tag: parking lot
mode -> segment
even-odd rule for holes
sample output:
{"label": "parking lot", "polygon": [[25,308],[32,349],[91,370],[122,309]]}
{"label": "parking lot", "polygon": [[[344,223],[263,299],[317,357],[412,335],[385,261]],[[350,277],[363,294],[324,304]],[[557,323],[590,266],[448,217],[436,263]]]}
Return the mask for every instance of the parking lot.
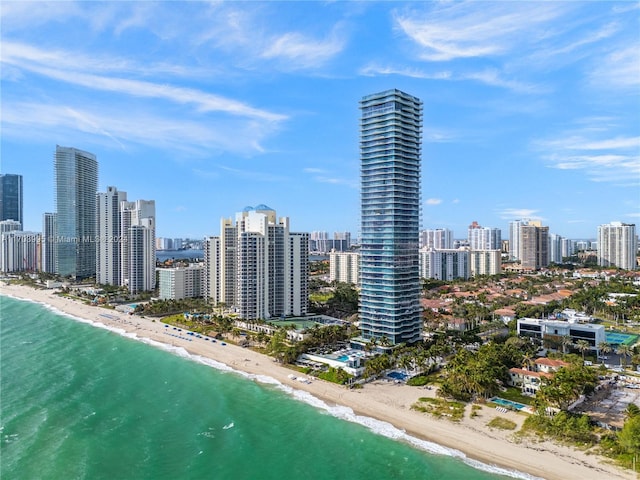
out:
{"label": "parking lot", "polygon": [[619,381],[607,388],[604,388],[597,392],[588,400],[578,407],[576,411],[589,415],[593,421],[597,422],[604,426],[607,425],[617,429],[622,428],[626,417],[626,411],[627,407],[630,403],[634,403],[640,408],[640,384],[628,384],[623,381]]}

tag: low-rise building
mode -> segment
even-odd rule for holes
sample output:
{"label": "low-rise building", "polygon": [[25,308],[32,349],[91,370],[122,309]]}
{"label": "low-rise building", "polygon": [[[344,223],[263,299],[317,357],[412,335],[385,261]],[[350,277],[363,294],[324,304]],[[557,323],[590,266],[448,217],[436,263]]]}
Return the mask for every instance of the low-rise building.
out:
{"label": "low-rise building", "polygon": [[541,358],[536,360],[531,369],[525,368],[511,368],[509,371],[509,378],[508,385],[516,387],[520,387],[524,395],[535,395],[542,384],[542,377],[551,378],[558,369],[569,366],[569,364],[560,360],[556,360],[547,358]]}
{"label": "low-rise building", "polygon": [[573,323],[566,321],[526,318],[517,319],[517,333],[519,335],[542,339],[546,337],[570,337],[573,343],[583,340],[589,344],[590,349],[596,351],[599,344],[606,341],[605,328],[603,325]]}

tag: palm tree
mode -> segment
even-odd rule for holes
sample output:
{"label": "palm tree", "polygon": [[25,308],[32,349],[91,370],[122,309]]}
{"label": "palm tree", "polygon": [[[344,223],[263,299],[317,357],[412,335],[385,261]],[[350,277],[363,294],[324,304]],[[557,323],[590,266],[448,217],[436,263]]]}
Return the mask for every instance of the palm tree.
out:
{"label": "palm tree", "polygon": [[585,340],[578,340],[576,343],[576,347],[582,354],[583,362],[585,357],[585,352],[590,349],[590,347],[589,343]]}
{"label": "palm tree", "polygon": [[602,342],[598,344],[598,348],[599,356],[601,356],[601,358],[608,353],[612,352],[612,348],[610,344],[606,342]]}
{"label": "palm tree", "polygon": [[523,369],[530,370],[534,362],[532,354],[528,352],[524,352],[523,354],[522,365]]}
{"label": "palm tree", "polygon": [[632,354],[632,349],[628,345],[622,344],[616,349],[616,353],[621,356],[620,360],[621,364],[621,366],[623,366],[622,362],[624,357],[624,366],[626,369],[627,362],[626,360],[627,356],[631,356]]}
{"label": "palm tree", "polygon": [[572,345],[572,340],[570,336],[563,336],[561,341],[563,350],[563,354],[565,354],[567,353],[566,348]]}

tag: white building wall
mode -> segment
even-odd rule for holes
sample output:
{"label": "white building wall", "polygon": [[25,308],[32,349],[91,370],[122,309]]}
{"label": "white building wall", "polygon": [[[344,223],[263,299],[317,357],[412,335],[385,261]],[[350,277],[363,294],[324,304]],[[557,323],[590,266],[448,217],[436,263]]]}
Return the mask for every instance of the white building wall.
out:
{"label": "white building wall", "polygon": [[332,251],[329,256],[329,264],[330,270],[329,281],[332,282],[336,281],[344,283],[349,283],[355,285],[359,285],[359,274],[360,256],[359,252],[344,252]]}
{"label": "white building wall", "polygon": [[207,295],[218,303],[222,302],[234,310],[244,319],[263,319],[283,315],[306,315],[308,308],[308,273],[309,233],[289,233],[289,217],[276,218],[276,212],[263,205],[254,208],[250,207],[236,214],[235,221],[221,219],[221,236],[209,238],[209,245],[205,251],[205,263]]}
{"label": "white building wall", "polygon": [[468,236],[469,246],[471,250],[492,250],[501,249],[501,232],[499,228],[483,227],[474,227],[468,229]]}
{"label": "white building wall", "polygon": [[420,248],[450,249],[453,248],[453,231],[449,229],[428,229],[420,232]]}
{"label": "white building wall", "polygon": [[501,273],[501,250],[473,250],[469,252],[470,274],[471,276],[484,275],[497,275]]}
{"label": "white building wall", "polygon": [[198,297],[202,296],[202,289],[204,269],[204,264],[192,264],[187,267],[165,268],[161,268],[157,269],[158,274],[159,292],[159,298],[164,299],[172,299],[177,300],[181,299]]}
{"label": "white building wall", "polygon": [[38,232],[29,232],[14,230],[0,234],[0,271],[5,273],[29,271],[34,272],[40,269],[40,260],[41,234]]}
{"label": "white building wall", "polygon": [[599,265],[605,267],[617,267],[622,269],[633,270],[637,268],[637,240],[635,224],[626,224],[619,222],[611,222],[610,224],[600,225],[598,228],[598,243],[597,256]]}
{"label": "white building wall", "polygon": [[430,278],[440,280],[452,280],[458,278],[468,279],[470,276],[470,263],[469,251],[465,249],[432,249],[424,248],[420,250],[419,258],[420,264],[420,274],[422,278]]}
{"label": "white building wall", "polygon": [[108,186],[106,192],[97,193],[96,240],[96,280],[97,284],[120,285],[122,280],[122,275],[120,271],[121,265],[122,238],[120,216],[120,203],[126,200],[127,193],[118,191],[116,187]]}
{"label": "white building wall", "polygon": [[591,350],[597,350],[598,346],[606,341],[605,327],[603,325],[589,324],[581,324],[564,321],[525,318],[517,319],[517,329],[518,335],[533,336],[537,338],[545,338],[545,336],[555,336],[562,337],[567,336],[571,337],[574,343],[580,340],[584,340],[589,343]]}
{"label": "white building wall", "polygon": [[[155,226],[155,201],[137,200],[120,202],[120,229],[122,238],[120,255],[121,261],[121,285],[127,285],[132,293],[131,278],[134,272],[138,276],[134,282],[136,291],[155,290],[155,261],[156,257]],[[135,252],[131,251],[132,246],[131,241],[132,235],[144,244],[137,245]],[[132,232],[132,227],[142,227],[146,228],[146,233]],[[143,258],[137,257],[143,254]]]}

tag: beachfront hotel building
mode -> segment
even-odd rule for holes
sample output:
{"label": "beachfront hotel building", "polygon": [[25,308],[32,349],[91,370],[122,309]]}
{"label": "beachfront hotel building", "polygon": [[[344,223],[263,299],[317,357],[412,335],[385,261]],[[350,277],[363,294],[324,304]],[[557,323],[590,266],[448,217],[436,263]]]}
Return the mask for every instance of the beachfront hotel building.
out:
{"label": "beachfront hotel building", "polygon": [[214,305],[223,304],[244,320],[277,318],[306,315],[308,310],[309,234],[290,232],[289,217],[276,218],[276,211],[265,205],[247,207],[236,215],[235,221],[222,218],[220,236],[207,238],[204,245],[205,261],[204,282],[207,295]]}
{"label": "beachfront hotel building", "polygon": [[360,261],[360,252],[345,252],[332,250],[329,255],[329,281],[334,283],[334,281],[351,284],[355,286],[359,285]]}
{"label": "beachfront hotel building", "polygon": [[637,268],[637,250],[638,248],[635,224],[627,224],[615,221],[608,224],[600,225],[598,228],[597,255],[598,265],[605,267],[615,267],[623,269],[632,270]]}
{"label": "beachfront hotel building", "polygon": [[41,270],[41,234],[38,232],[32,232],[17,230],[11,230],[0,234],[0,272],[6,273],[15,272],[34,272]]}
{"label": "beachfront hotel building", "polygon": [[116,187],[110,185],[105,192],[97,193],[97,217],[96,222],[97,226],[96,251],[96,283],[110,285],[120,285],[122,280],[121,269],[122,234],[121,232],[120,203],[127,200],[126,192],[118,191]]}
{"label": "beachfront hotel building", "polygon": [[364,96],[360,102],[361,202],[361,263],[359,311],[361,334],[364,341],[386,338],[391,344],[412,343],[420,340],[422,327],[420,300],[421,286],[419,271],[419,253],[422,119],[422,102],[417,98],[401,91],[395,89]]}
{"label": "beachfront hotel building", "polygon": [[0,174],[0,221],[9,220],[19,221],[20,225],[19,231],[23,229],[23,179],[22,175],[12,174]]}
{"label": "beachfront hotel building", "polygon": [[194,298],[203,296],[203,290],[204,264],[191,264],[186,267],[162,268],[157,268],[159,289],[159,299],[170,299],[177,300],[187,298]]}
{"label": "beachfront hotel building", "polygon": [[120,253],[120,263],[121,285],[126,285],[130,293],[136,293],[155,289],[156,277],[155,262],[156,258],[155,243],[155,200],[138,200],[134,201],[120,201],[120,231],[122,239]]}
{"label": "beachfront hotel building", "polygon": [[76,279],[95,277],[96,269],[96,200],[98,177],[98,163],[94,154],[71,147],[56,146],[56,151],[54,156],[56,227],[56,274],[63,276],[69,276]]}

